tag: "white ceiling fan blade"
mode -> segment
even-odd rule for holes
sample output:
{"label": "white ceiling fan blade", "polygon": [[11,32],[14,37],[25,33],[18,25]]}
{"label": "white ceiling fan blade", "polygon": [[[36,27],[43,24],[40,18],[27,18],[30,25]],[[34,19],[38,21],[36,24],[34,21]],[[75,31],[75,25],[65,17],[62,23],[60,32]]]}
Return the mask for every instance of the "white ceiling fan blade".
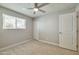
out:
{"label": "white ceiling fan blade", "polygon": [[37,7],[39,8],[43,7],[49,4],[50,3],[45,3],[39,6]]}
{"label": "white ceiling fan blade", "polygon": [[44,13],[47,11],[45,11],[40,9],[38,10]]}

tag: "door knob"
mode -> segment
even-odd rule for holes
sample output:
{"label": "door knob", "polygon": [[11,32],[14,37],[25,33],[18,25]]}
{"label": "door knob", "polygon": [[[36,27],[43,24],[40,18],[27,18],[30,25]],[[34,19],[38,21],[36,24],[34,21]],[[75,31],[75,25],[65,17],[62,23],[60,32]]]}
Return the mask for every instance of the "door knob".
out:
{"label": "door knob", "polygon": [[59,32],[59,34],[62,34],[62,32]]}

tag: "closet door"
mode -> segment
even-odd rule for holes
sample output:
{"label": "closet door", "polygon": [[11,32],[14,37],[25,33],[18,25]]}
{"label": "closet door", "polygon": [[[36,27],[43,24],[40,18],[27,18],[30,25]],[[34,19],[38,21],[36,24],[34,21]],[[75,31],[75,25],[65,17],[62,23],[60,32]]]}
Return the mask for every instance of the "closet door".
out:
{"label": "closet door", "polygon": [[60,47],[61,47],[73,50],[77,50],[76,45],[77,45],[76,38],[76,26],[77,28],[76,23],[76,14],[74,13],[67,13],[69,14],[60,15],[59,18],[59,43]]}
{"label": "closet door", "polygon": [[39,40],[39,21],[37,20],[33,20],[33,39]]}

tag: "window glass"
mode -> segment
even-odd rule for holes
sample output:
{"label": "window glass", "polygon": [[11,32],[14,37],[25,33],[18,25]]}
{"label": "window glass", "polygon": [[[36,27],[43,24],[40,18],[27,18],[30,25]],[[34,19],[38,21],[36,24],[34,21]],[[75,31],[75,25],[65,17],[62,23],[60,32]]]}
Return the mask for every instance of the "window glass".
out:
{"label": "window glass", "polygon": [[26,20],[21,18],[16,17],[5,14],[3,14],[3,29],[26,29]]}
{"label": "window glass", "polygon": [[20,29],[25,29],[26,27],[26,23],[25,19],[17,18],[17,28]]}
{"label": "window glass", "polygon": [[15,17],[3,14],[3,29],[15,29],[16,28],[15,25],[15,20],[16,22]]}

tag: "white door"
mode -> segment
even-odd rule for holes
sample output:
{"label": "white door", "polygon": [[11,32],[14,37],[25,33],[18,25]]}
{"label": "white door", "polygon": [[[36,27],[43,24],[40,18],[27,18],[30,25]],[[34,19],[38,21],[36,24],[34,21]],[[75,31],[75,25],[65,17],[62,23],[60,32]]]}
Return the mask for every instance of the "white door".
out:
{"label": "white door", "polygon": [[34,25],[33,30],[33,38],[39,40],[39,21],[38,20],[34,20],[33,23],[33,27]]}
{"label": "white door", "polygon": [[73,50],[77,50],[76,45],[77,44],[76,39],[76,14],[74,13],[67,13],[69,14],[60,15],[59,18],[59,43],[60,47],[61,47]]}

